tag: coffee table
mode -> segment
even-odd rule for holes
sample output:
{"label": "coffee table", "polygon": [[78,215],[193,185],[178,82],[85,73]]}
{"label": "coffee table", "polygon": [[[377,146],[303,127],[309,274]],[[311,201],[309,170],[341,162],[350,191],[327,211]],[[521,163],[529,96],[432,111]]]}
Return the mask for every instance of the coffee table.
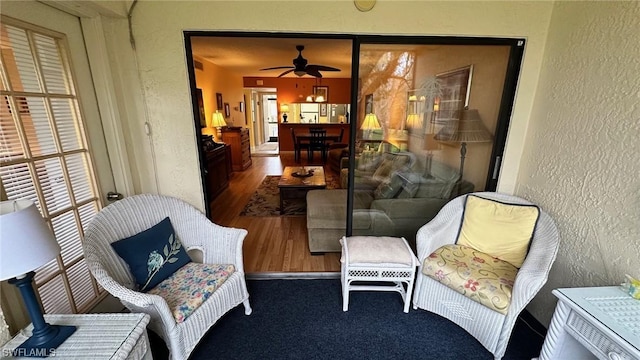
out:
{"label": "coffee table", "polygon": [[[280,196],[280,214],[283,214],[284,210],[284,200],[297,199],[305,199],[306,195],[309,190],[320,189],[326,188],[326,182],[323,167],[319,166],[292,166],[290,167],[285,167],[278,185]],[[308,174],[308,176],[304,176],[304,174]]]}

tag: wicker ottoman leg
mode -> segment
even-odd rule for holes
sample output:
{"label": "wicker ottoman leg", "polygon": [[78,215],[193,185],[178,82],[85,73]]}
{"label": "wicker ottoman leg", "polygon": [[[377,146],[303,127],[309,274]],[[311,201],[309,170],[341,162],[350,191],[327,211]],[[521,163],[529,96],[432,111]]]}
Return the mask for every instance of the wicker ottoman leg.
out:
{"label": "wicker ottoman leg", "polygon": [[[407,288],[405,301],[404,310],[405,313],[408,313],[411,300],[413,291],[415,275],[415,271],[414,270],[410,280],[407,283]],[[415,268],[416,267],[412,268],[415,270]]]}
{"label": "wicker ottoman leg", "polygon": [[343,262],[341,266],[341,279],[342,287],[343,307],[343,311],[348,311],[349,295],[349,282],[350,284],[348,277],[348,265]]}
{"label": "wicker ottoman leg", "polygon": [[343,289],[343,310],[344,312],[348,311],[349,299],[349,289],[348,282],[347,280],[346,285]]}

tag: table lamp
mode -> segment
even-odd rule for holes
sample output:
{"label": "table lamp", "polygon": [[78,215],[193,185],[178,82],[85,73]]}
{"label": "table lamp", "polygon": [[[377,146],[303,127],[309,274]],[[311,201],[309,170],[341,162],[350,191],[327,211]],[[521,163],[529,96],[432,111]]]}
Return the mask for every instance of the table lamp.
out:
{"label": "table lamp", "polygon": [[221,128],[227,126],[227,123],[225,122],[223,114],[218,111],[217,111],[212,114],[212,118],[211,125],[217,129],[218,136],[218,140],[222,139],[221,138]]}
{"label": "table lamp", "polygon": [[212,127],[214,127],[218,129],[218,131],[220,131],[222,127],[226,127],[227,123],[225,122],[223,114],[217,111],[212,114]]}
{"label": "table lamp", "polygon": [[76,326],[67,326],[51,325],[45,322],[40,306],[33,287],[34,271],[54,259],[60,252],[60,248],[52,232],[45,222],[35,204],[29,200],[24,199],[0,202],[0,280],[8,280],[19,289],[33,325],[32,336],[14,350],[14,356],[39,357],[47,356],[61,344],[76,330]]}
{"label": "table lamp", "polygon": [[366,140],[370,139],[371,131],[374,130],[381,129],[381,127],[376,115],[372,113],[370,113],[366,115],[362,125],[361,125],[360,129],[365,130],[367,135]]}
{"label": "table lamp", "polygon": [[484,143],[492,141],[492,136],[480,118],[479,113],[477,109],[471,109],[469,110],[463,110],[462,109],[460,119],[454,122],[458,124],[456,128],[453,124],[451,126],[447,125],[433,137],[440,142],[453,142],[461,144],[460,156],[461,160],[459,172],[462,179],[465,158],[466,154],[466,149],[467,143]]}
{"label": "table lamp", "polygon": [[287,123],[287,119],[288,115],[287,115],[289,111],[289,108],[287,104],[282,104],[280,108],[280,110],[283,115],[283,123]]}

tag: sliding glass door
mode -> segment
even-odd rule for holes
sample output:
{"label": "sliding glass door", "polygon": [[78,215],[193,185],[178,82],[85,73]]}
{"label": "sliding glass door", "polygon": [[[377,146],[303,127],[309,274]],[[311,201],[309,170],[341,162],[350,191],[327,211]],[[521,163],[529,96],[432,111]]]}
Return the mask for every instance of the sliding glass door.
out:
{"label": "sliding glass door", "polygon": [[357,100],[356,117],[352,129],[355,136],[349,173],[351,218],[348,222],[352,235],[404,236],[413,243],[417,230],[434,217],[443,205],[455,196],[474,191],[495,190],[499,164],[512,104],[523,44],[523,40],[439,38],[366,38],[359,38],[357,74],[354,96]]}
{"label": "sliding glass door", "polygon": [[[198,73],[190,68],[192,80],[212,78],[212,86],[203,88],[205,106],[214,93],[239,94],[247,87],[266,93],[268,88],[275,89],[276,102],[267,97],[258,98],[261,105],[272,110],[269,118],[263,118],[265,131],[260,139],[266,141],[278,136],[280,155],[294,155],[292,131],[303,134],[309,131],[307,123],[322,124],[332,135],[345,134],[328,148],[325,173],[333,185],[321,193],[306,199],[309,252],[316,253],[340,251],[339,238],[347,235],[403,236],[413,243],[418,229],[432,219],[446,203],[456,196],[474,191],[495,190],[524,47],[524,39],[514,39],[410,36],[390,36],[196,32],[186,34],[187,54],[205,61],[205,70]],[[301,64],[292,49],[311,64],[340,70],[316,72],[295,71],[292,61]],[[320,104],[313,100],[318,89],[324,89],[326,97]],[[268,126],[276,122],[280,134],[269,133]],[[334,104],[341,104],[345,110],[335,110]],[[246,55],[240,59],[237,55],[243,48]],[[230,79],[218,84],[214,80],[219,78]],[[209,71],[208,61],[215,65]],[[209,56],[213,48],[217,56]],[[253,61],[252,66],[240,66]],[[292,162],[282,166],[299,165]]]}

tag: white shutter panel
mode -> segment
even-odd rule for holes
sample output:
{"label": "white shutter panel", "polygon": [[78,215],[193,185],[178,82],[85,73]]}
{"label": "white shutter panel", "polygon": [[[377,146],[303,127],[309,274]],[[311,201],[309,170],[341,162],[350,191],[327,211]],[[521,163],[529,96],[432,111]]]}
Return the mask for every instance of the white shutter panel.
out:
{"label": "white shutter panel", "polygon": [[70,313],[87,310],[98,300],[103,291],[92,278],[84,260],[81,243],[84,228],[102,206],[96,187],[91,158],[85,136],[84,126],[75,92],[63,38],[48,35],[47,31],[32,30],[33,26],[23,27],[17,21],[3,17],[0,23],[0,37],[2,44],[0,51],[0,92],[0,177],[8,199],[26,198],[34,201],[52,229],[61,248],[61,255],[36,271],[36,285],[46,313]]}

